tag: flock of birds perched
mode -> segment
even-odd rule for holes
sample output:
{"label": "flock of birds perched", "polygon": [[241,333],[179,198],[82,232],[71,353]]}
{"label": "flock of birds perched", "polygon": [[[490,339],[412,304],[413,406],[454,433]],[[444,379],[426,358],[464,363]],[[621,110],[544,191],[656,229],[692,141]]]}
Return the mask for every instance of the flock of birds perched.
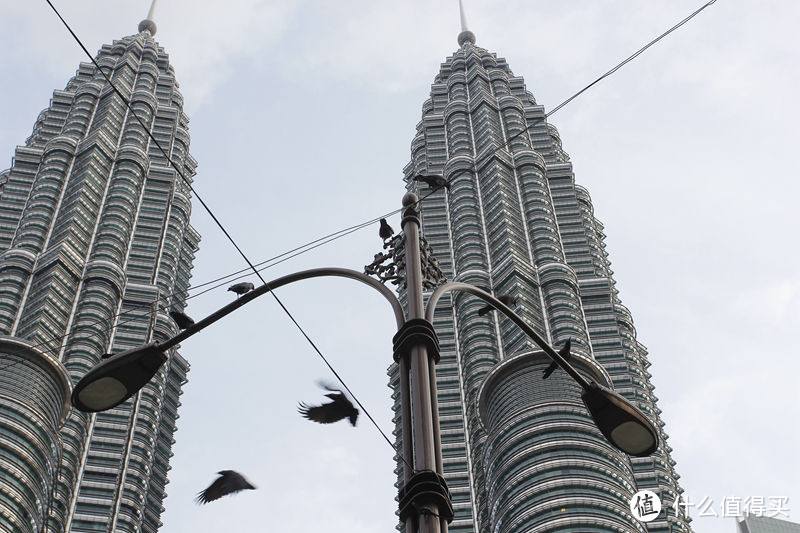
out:
{"label": "flock of birds perched", "polygon": [[[343,391],[321,381],[320,386],[329,392],[325,396],[331,401],[317,405],[309,405],[301,401],[298,406],[298,412],[306,419],[323,424],[330,424],[346,419],[355,428],[359,414],[359,411]],[[216,480],[198,494],[195,501],[199,504],[206,504],[222,497],[245,490],[252,490],[256,488],[241,474],[233,470],[220,470]],[[435,189],[443,187],[449,189],[450,183],[441,176],[429,175],[418,175],[412,180],[425,183]],[[182,311],[172,310],[168,312],[180,329],[187,329],[196,323]],[[253,283],[243,282],[230,286],[227,290],[235,293],[239,297],[255,289]],[[383,217],[380,221],[379,235],[385,242],[394,235],[394,231]],[[497,298],[511,308],[517,304],[517,296],[502,295]],[[496,309],[491,305],[486,305],[478,311],[478,316],[483,316]],[[568,358],[570,345],[568,341],[559,353]],[[554,362],[544,373],[543,378],[545,379],[557,368]]]}

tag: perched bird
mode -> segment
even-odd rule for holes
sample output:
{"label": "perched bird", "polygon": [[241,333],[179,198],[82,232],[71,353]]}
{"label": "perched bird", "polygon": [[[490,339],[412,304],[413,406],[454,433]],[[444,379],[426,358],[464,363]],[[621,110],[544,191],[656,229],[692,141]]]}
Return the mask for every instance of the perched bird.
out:
{"label": "perched bird", "polygon": [[[557,352],[568,362],[571,356],[570,352],[571,342],[568,338],[565,345]],[[543,374],[542,379],[546,379],[558,368],[558,364],[554,361],[544,370]]]}
{"label": "perched bird", "polygon": [[307,419],[320,423],[326,424],[336,422],[345,418],[349,419],[351,425],[355,427],[359,413],[352,403],[342,391],[320,381],[319,385],[323,388],[332,392],[324,395],[333,401],[319,406],[310,406],[301,402],[298,407],[298,412]]}
{"label": "perched bird", "polygon": [[168,313],[173,319],[179,328],[183,330],[189,328],[195,324],[194,320],[184,313],[180,311],[172,310]]}
{"label": "perched bird", "polygon": [[[509,307],[515,306],[517,302],[517,297],[512,295],[501,295],[497,297],[503,304]],[[484,316],[496,308],[490,304],[489,304],[479,310],[478,313],[479,316]]]}
{"label": "perched bird", "polygon": [[236,493],[248,489],[255,489],[256,487],[249,483],[246,478],[237,472],[232,470],[223,470],[218,472],[219,476],[209,487],[199,493],[195,500],[197,504],[205,504],[218,499],[226,495]]}
{"label": "perched bird", "polygon": [[250,282],[240,282],[231,286],[226,290],[233,292],[239,296],[243,295],[253,290],[254,290],[254,284]]}
{"label": "perched bird", "polygon": [[428,175],[420,174],[411,179],[414,181],[427,183],[426,184],[435,190],[443,187],[449,190],[450,188],[450,182],[440,175]]}
{"label": "perched bird", "polygon": [[380,219],[380,223],[379,236],[385,241],[394,235],[394,231],[385,219]]}

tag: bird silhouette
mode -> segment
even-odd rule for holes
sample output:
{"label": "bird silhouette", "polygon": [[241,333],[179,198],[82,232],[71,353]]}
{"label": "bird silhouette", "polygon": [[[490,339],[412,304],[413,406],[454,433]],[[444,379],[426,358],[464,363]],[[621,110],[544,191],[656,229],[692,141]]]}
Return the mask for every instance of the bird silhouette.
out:
{"label": "bird silhouette", "polygon": [[449,190],[450,188],[450,182],[440,175],[428,175],[420,174],[411,179],[414,181],[427,183],[426,184],[435,190],[443,187]]}
{"label": "bird silhouette", "polygon": [[[564,346],[560,349],[558,353],[568,362],[571,356],[570,352],[571,342],[568,338]],[[554,361],[544,370],[543,374],[542,379],[546,379],[558,368],[558,364]]]}
{"label": "bird silhouette", "polygon": [[239,296],[243,295],[253,290],[254,290],[254,284],[250,282],[240,282],[231,286],[226,290],[233,292]]}
{"label": "bird silhouette", "polygon": [[385,219],[380,219],[380,223],[379,236],[385,241],[394,235],[394,231]]}
{"label": "bird silhouette", "polygon": [[180,311],[170,310],[168,314],[172,317],[176,324],[181,330],[189,328],[195,324],[194,320],[184,313]]}
{"label": "bird silhouette", "polygon": [[[517,297],[512,295],[501,295],[496,298],[504,304],[509,307],[514,307],[517,303]],[[492,305],[488,304],[482,308],[478,312],[478,316],[484,316],[496,308]]]}
{"label": "bird silhouette", "polygon": [[320,423],[325,424],[333,423],[343,419],[348,418],[352,426],[356,426],[357,419],[359,415],[359,411],[355,408],[353,404],[342,391],[320,381],[319,385],[323,388],[332,392],[324,395],[333,401],[317,406],[311,406],[301,402],[298,406],[298,412],[307,419]]}
{"label": "bird silhouette", "polygon": [[236,493],[245,490],[255,489],[256,487],[249,482],[246,478],[237,472],[232,470],[223,470],[218,472],[219,476],[209,487],[199,493],[195,500],[197,504],[205,504],[218,499],[226,495]]}

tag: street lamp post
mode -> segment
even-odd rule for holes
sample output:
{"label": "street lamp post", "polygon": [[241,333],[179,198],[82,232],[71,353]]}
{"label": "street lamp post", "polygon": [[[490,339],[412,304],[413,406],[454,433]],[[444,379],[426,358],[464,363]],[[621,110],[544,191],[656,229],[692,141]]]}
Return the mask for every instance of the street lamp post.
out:
{"label": "street lamp post", "polygon": [[[314,277],[333,276],[357,280],[379,291],[389,302],[395,315],[398,331],[393,340],[395,360],[399,365],[403,449],[404,483],[399,493],[399,513],[408,533],[446,533],[453,516],[451,497],[444,478],[438,415],[435,366],[439,359],[439,343],[432,324],[435,307],[442,295],[449,291],[466,292],[480,298],[508,317],[583,388],[583,401],[602,434],[617,448],[630,455],[643,456],[651,454],[658,446],[657,431],[650,421],[630,402],[612,391],[585,378],[567,360],[567,355],[556,351],[510,308],[490,294],[469,284],[453,282],[437,286],[425,306],[422,287],[433,288],[445,280],[420,232],[417,195],[408,192],[403,198],[402,235],[384,243],[389,253],[376,255],[375,260],[363,273],[343,268],[320,268],[294,273],[269,282],[244,295],[162,343],[152,343],[116,354],[100,362],[75,385],[72,394],[73,406],[84,412],[104,411],[117,406],[135,394],[151,379],[166,360],[165,351],[258,297],[287,284]],[[407,318],[395,294],[383,284],[390,280],[396,284],[405,281],[408,309]],[[365,273],[376,274],[380,281],[370,277]]]}
{"label": "street lamp post", "polygon": [[[406,531],[423,533],[438,533],[447,531],[447,523],[454,518],[450,495],[443,475],[443,471],[435,374],[435,364],[439,361],[438,342],[430,320],[425,320],[423,293],[423,273],[419,232],[420,222],[417,210],[418,198],[411,192],[403,197],[402,227],[404,239],[406,293],[408,306],[408,320],[395,337],[395,357],[400,365],[401,405],[407,405],[409,395],[412,399],[411,428],[407,430],[405,418],[403,429],[403,443],[410,439],[413,446],[413,473],[406,472],[404,485],[400,492],[400,517],[406,524]],[[397,352],[397,339],[405,341]]]}

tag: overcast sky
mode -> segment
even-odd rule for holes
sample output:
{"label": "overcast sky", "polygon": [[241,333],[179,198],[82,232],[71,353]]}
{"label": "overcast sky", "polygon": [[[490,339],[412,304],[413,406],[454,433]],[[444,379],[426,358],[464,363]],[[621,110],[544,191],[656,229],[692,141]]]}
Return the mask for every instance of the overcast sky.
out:
{"label": "overcast sky", "polygon": [[[734,533],[734,519],[723,517],[723,498],[786,497],[790,518],[800,523],[798,350],[796,340],[800,322],[798,123],[800,4],[785,0],[719,0],[688,24],[551,117],[572,160],[577,181],[591,192],[596,214],[605,225],[608,249],[623,303],[632,310],[640,341],[649,348],[653,378],[682,485],[691,504],[707,499],[718,518],[694,516],[696,533]],[[169,51],[190,118],[191,151],[200,164],[194,185],[249,257],[259,262],[331,232],[395,210],[404,192],[401,169],[408,162],[414,129],[440,63],[457,49],[457,0],[342,1],[162,0],[156,15],[159,43]],[[395,524],[392,450],[366,419],[358,427],[313,425],[296,415],[296,402],[320,400],[314,381],[330,376],[318,357],[270,297],[263,298],[185,342],[181,353],[193,364],[182,400],[162,531],[324,531],[332,533],[391,531]],[[703,4],[702,0],[572,0],[466,0],[468,20],[479,45],[504,57],[547,111]],[[394,325],[390,309],[377,294],[346,280],[313,280],[279,290],[280,297],[387,432],[392,430],[387,376]],[[0,3],[0,169],[9,167],[15,145],[24,143],[38,114],[86,58],[43,0]],[[150,6],[148,0],[52,0],[90,50],[134,32]],[[265,271],[266,280],[316,265],[362,268],[381,247],[376,225]],[[243,261],[198,204],[191,221],[203,236],[192,279],[196,285],[244,267]],[[259,488],[198,509],[191,500],[219,471],[228,467],[242,472]],[[222,288],[189,301],[188,314],[201,318],[232,299]]]}

